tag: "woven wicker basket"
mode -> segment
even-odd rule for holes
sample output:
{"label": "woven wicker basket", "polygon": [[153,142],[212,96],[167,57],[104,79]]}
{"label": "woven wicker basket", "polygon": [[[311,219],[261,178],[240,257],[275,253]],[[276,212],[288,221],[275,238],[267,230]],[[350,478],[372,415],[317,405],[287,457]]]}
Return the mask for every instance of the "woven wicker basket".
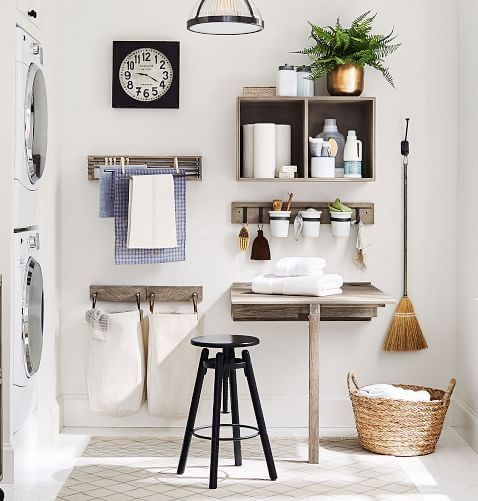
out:
{"label": "woven wicker basket", "polygon": [[416,390],[426,390],[430,393],[432,401],[426,402],[417,402],[376,398],[358,395],[359,386],[354,375],[349,373],[347,379],[350,397],[352,402],[359,439],[363,448],[374,453],[395,456],[418,456],[433,453],[440,436],[452,393],[456,383],[455,379],[452,379],[446,391],[419,386],[403,385],[393,385],[402,388]]}

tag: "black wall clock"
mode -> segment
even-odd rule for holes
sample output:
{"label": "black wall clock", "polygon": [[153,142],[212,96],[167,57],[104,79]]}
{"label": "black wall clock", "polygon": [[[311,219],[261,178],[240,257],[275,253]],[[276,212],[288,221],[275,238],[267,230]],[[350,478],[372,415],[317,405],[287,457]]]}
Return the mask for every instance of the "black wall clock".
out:
{"label": "black wall clock", "polygon": [[113,41],[113,48],[112,107],[117,108],[179,108],[180,52],[180,42],[142,41]]}

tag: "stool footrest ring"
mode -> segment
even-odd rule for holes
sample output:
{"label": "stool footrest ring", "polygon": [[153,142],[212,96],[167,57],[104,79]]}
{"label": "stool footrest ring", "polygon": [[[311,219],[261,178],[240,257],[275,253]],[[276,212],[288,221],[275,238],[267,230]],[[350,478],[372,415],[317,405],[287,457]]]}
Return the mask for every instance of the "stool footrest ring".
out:
{"label": "stool footrest ring", "polygon": [[[255,431],[255,433],[246,436],[242,436],[237,438],[231,437],[220,437],[219,440],[222,441],[233,441],[237,442],[240,441],[254,438],[259,436],[260,432],[258,428],[253,426],[248,425],[232,424],[220,424],[220,428],[226,427],[233,428],[239,428],[239,429],[243,428]],[[212,440],[212,437],[204,435],[197,433],[197,431],[209,429],[212,429],[212,426],[201,426],[193,429],[192,434],[197,438],[207,440]]]}

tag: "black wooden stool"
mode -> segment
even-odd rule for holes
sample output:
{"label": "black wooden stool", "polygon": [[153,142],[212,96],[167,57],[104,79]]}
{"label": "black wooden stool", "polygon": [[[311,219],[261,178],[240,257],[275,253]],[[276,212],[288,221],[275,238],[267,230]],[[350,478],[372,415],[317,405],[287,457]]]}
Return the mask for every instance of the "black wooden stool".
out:
{"label": "black wooden stool", "polygon": [[[259,435],[261,440],[268,469],[271,480],[277,480],[277,475],[258,392],[250,356],[247,350],[242,350],[242,358],[236,358],[234,348],[243,348],[259,344],[259,339],[251,336],[233,335],[207,336],[197,337],[191,340],[191,345],[203,347],[201,355],[181,452],[177,473],[182,475],[185,471],[191,440],[193,435],[201,439],[211,440],[210,476],[209,485],[210,490],[217,488],[219,445],[219,441],[234,441],[235,466],[242,466],[241,440],[253,438]],[[194,427],[204,378],[208,369],[215,369],[214,396],[212,426]],[[237,369],[244,369],[247,380],[257,422],[257,427],[240,424],[236,373]],[[223,405],[223,412],[228,413],[228,390],[230,386],[232,424],[220,424],[221,400]],[[233,438],[220,438],[220,427],[232,427]],[[214,358],[209,358],[209,352],[208,348],[221,349]],[[256,432],[245,436],[241,436],[241,427]],[[197,432],[207,429],[212,429],[211,437],[203,435]]]}

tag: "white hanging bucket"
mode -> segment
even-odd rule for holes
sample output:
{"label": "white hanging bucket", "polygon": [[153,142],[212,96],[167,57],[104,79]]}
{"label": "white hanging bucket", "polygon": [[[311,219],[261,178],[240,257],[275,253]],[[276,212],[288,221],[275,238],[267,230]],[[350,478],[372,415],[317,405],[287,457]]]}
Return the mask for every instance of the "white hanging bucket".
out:
{"label": "white hanging bucket", "polygon": [[290,221],[291,211],[269,211],[271,234],[273,237],[282,238],[287,238],[289,233]]}
{"label": "white hanging bucket", "polygon": [[303,220],[302,236],[306,238],[319,238],[320,235],[321,217],[322,212],[315,210],[308,210],[306,211],[301,211],[301,215]]}
{"label": "white hanging bucket", "polygon": [[350,234],[350,230],[352,222],[352,212],[330,212],[331,224],[332,236],[339,238],[347,238]]}

